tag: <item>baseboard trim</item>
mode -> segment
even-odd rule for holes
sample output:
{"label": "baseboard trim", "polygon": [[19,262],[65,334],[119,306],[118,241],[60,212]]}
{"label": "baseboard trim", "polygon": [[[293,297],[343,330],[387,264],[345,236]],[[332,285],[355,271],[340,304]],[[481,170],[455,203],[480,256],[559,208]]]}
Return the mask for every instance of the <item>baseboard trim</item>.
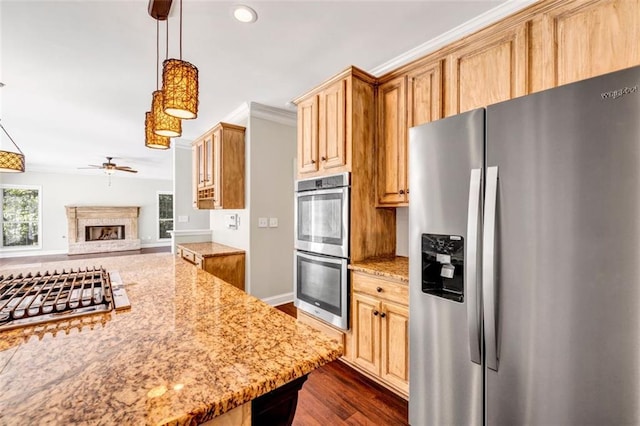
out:
{"label": "baseboard trim", "polygon": [[167,242],[163,242],[145,243],[141,244],[141,248],[145,248],[164,247],[169,247],[172,245],[170,240]]}
{"label": "baseboard trim", "polygon": [[281,305],[287,303],[293,302],[293,292],[289,292],[291,293],[284,293],[282,294],[260,299],[264,302],[272,306],[276,306]]}

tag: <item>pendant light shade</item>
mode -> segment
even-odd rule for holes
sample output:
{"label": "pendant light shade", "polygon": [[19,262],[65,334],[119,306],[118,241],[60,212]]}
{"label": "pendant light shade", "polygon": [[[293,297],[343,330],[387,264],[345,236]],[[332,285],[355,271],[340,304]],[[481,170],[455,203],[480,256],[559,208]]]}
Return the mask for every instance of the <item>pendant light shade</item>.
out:
{"label": "pendant light shade", "polygon": [[25,159],[23,154],[7,151],[0,151],[0,172],[8,172],[17,173],[25,171]]}
{"label": "pendant light shade", "polygon": [[16,148],[19,152],[14,152],[10,151],[0,150],[0,172],[19,173],[25,171],[25,158],[23,153],[1,123],[0,127],[6,135]]}
{"label": "pendant light shade", "polygon": [[163,110],[163,91],[159,90],[153,92],[152,97],[153,130],[158,136],[173,137],[181,136],[181,122],[179,118],[166,114]]}
{"label": "pendant light shade", "polygon": [[198,104],[198,69],[190,63],[182,60],[173,59],[168,59],[163,62],[163,72],[162,76],[164,97],[164,112],[168,115],[182,119],[193,119],[197,118]]}
{"label": "pendant light shade", "polygon": [[170,137],[161,136],[157,135],[153,130],[154,125],[153,121],[154,117],[152,112],[145,112],[145,146],[149,148],[157,149],[161,149],[165,150],[170,148]]}

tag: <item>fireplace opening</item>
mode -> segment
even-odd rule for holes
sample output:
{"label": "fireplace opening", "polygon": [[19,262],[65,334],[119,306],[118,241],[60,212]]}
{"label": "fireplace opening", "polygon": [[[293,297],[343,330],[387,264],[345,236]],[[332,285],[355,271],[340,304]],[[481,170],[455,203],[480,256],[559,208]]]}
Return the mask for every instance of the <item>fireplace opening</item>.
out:
{"label": "fireplace opening", "polygon": [[125,239],[125,225],[112,225],[110,226],[85,226],[85,241],[113,240],[121,240]]}

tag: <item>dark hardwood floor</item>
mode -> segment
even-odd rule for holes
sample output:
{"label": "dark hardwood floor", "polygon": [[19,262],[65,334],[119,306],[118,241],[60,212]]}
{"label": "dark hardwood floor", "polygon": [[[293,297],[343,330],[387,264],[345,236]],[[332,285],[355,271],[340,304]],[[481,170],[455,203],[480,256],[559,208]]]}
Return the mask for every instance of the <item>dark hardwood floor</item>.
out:
{"label": "dark hardwood floor", "polygon": [[66,261],[69,260],[97,258],[103,257],[122,256],[140,254],[152,253],[171,252],[171,247],[169,246],[160,247],[144,248],[136,250],[102,253],[87,254],[71,255],[63,254],[55,255],[33,256],[20,257],[0,258],[0,267],[4,267],[24,264],[48,262]]}
{"label": "dark hardwood floor", "polygon": [[[298,403],[293,426],[371,425],[399,426],[408,424],[408,402],[368,379],[340,361],[334,361],[310,373],[306,382],[299,393]],[[297,313],[294,305],[290,303],[276,307],[284,312],[296,317]]]}

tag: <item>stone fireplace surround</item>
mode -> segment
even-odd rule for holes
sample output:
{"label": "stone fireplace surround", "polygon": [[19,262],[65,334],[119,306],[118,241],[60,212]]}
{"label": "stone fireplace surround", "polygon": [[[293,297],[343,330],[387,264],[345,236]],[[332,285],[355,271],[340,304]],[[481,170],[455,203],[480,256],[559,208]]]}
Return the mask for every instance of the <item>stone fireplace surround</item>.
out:
{"label": "stone fireplace surround", "polygon": [[[138,236],[138,220],[140,207],[136,206],[65,206],[68,224],[68,240],[69,248],[68,255],[119,251],[136,250],[140,249],[140,240]],[[86,241],[86,226],[124,226],[126,239]]]}

